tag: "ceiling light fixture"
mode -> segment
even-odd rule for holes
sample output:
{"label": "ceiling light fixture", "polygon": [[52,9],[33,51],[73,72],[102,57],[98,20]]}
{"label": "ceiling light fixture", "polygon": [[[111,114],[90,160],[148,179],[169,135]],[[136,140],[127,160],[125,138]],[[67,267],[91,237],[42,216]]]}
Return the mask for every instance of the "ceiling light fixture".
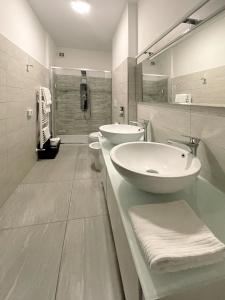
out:
{"label": "ceiling light fixture", "polygon": [[77,12],[81,14],[85,14],[89,13],[90,9],[90,5],[87,1],[83,0],[78,0],[74,1],[71,1],[71,5],[73,9]]}

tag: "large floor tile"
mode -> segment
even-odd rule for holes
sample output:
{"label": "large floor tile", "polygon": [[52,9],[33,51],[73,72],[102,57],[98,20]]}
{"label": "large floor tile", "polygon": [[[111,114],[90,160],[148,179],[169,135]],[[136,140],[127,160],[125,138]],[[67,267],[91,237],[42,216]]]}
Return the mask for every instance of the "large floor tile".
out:
{"label": "large floor tile", "polygon": [[106,217],[96,217],[94,218],[75,220],[70,221],[68,224],[62,260],[62,263],[56,300],[61,300],[113,300],[119,300],[123,299],[123,294],[121,290],[121,285],[117,267],[114,248],[110,233],[109,225]]}
{"label": "large floor tile", "polygon": [[61,254],[65,229],[65,223],[57,223],[53,224],[33,226],[10,230],[4,230],[0,232],[0,247],[1,251],[0,258],[0,299],[3,300],[54,300]]}
{"label": "large floor tile", "polygon": [[75,170],[74,179],[93,179],[97,178],[98,174],[97,173],[91,166],[91,161],[88,159],[78,159],[76,162]]}
{"label": "large floor tile", "polygon": [[70,209],[69,216],[70,219],[78,218],[82,218],[86,217],[95,216],[106,214],[106,207],[103,190],[98,180],[89,179],[83,180],[75,180],[73,183],[73,187],[72,192]]}
{"label": "large floor tile", "polygon": [[64,182],[60,183],[48,183],[28,184],[24,184],[20,185],[6,202],[0,210],[0,228],[6,228],[30,225],[35,224],[39,224],[57,221],[62,220],[66,220],[68,213],[69,204],[71,193],[72,186],[72,182]]}
{"label": "large floor tile", "polygon": [[88,150],[88,145],[84,144],[82,145],[78,145],[77,148],[78,146],[77,158],[80,159],[88,159],[90,155],[89,148]]}
{"label": "large floor tile", "polygon": [[23,181],[25,183],[31,183],[50,182],[55,182],[70,181],[72,180],[74,175],[75,163],[73,160],[69,159],[65,159],[61,160],[54,159],[52,160],[44,160],[38,161],[35,165],[27,175]]}
{"label": "large floor tile", "polygon": [[56,160],[64,159],[68,159],[75,160],[78,154],[79,148],[80,147],[79,145],[71,144],[61,144],[60,147],[59,151],[56,157]]}

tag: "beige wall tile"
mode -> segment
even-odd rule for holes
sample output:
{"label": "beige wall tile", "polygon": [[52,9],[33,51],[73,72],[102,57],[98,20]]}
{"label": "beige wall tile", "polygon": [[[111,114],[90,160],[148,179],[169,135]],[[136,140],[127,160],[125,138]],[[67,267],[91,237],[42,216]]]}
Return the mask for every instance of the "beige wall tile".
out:
{"label": "beige wall tile", "polygon": [[[131,120],[136,120],[136,111],[135,88],[135,69],[136,59],[129,57],[120,64],[117,69],[113,71],[112,76],[112,118],[113,122],[127,123]],[[120,108],[122,105],[124,108],[124,117],[120,117]]]}
{"label": "beige wall tile", "polygon": [[7,117],[8,105],[6,102],[2,102],[1,104],[0,102],[0,120],[3,119],[5,119]]}
{"label": "beige wall tile", "polygon": [[95,77],[91,77],[91,74],[87,76],[88,87],[89,85],[90,101],[89,110],[86,114],[86,121],[84,114],[80,108],[80,76],[70,75],[56,75],[55,78],[56,86],[55,93],[57,102],[57,106],[55,111],[56,119],[55,117],[56,134],[72,134],[70,135],[79,134],[89,134],[90,132],[98,130],[98,127],[107,123],[111,123],[112,106],[111,105],[111,78]]}
{"label": "beige wall tile", "polygon": [[138,119],[150,119],[152,130],[152,137],[154,141],[165,142],[170,138],[183,139],[182,135],[189,135],[201,137],[201,142],[198,149],[198,157],[200,158],[202,165],[202,169],[200,175],[204,177],[221,190],[225,191],[225,141],[224,137],[225,129],[225,109],[223,108],[188,107],[171,105],[146,105],[139,103],[138,106]]}
{"label": "beige wall tile", "polygon": [[[0,165],[1,169],[0,182],[0,207],[22,180],[26,174],[34,164],[36,160],[36,152],[35,154],[36,142],[36,90],[39,86],[48,84],[49,80],[48,70],[41,65],[5,38],[0,35]],[[26,108],[34,108],[34,114],[32,119],[28,120],[26,116]],[[26,71],[26,65],[28,62],[35,66],[28,74]]]}
{"label": "beige wall tile", "polygon": [[[225,79],[225,66],[222,66],[215,68],[182,76],[176,77],[172,79],[173,91],[173,99],[175,96],[175,94],[189,93],[192,95],[192,99],[193,103],[203,103],[220,104],[218,103],[224,104],[225,100],[225,87],[224,83]],[[206,78],[206,82],[207,83],[203,84],[202,78]]]}

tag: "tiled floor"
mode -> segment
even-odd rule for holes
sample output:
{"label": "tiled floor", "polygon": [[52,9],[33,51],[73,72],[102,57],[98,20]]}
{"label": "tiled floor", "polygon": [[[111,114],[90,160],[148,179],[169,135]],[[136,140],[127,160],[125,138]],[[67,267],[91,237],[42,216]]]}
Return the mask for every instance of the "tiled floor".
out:
{"label": "tiled floor", "polygon": [[99,174],[92,170],[87,145],[62,145],[56,159],[37,162],[33,168],[0,210],[0,300],[112,300],[123,300],[123,295],[117,265],[104,197],[99,178]]}

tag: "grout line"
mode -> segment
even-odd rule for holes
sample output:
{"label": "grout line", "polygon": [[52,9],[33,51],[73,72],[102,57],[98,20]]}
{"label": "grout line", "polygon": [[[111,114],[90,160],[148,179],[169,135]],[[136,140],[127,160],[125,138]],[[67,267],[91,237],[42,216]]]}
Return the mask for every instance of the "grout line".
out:
{"label": "grout line", "polygon": [[21,182],[17,187],[20,185],[40,184],[45,184],[60,183],[64,183],[73,181],[73,177],[72,179],[65,180],[45,181],[28,182],[24,181],[26,182]]}
{"label": "grout line", "polygon": [[26,183],[28,182],[21,182],[17,187],[21,186],[22,185],[31,185],[46,184],[54,184],[65,183],[69,183],[73,181],[74,180],[63,180],[65,181],[60,180],[58,181],[48,181],[38,182],[34,182],[28,183],[30,182]]}
{"label": "grout line", "polygon": [[68,212],[67,210],[66,222],[64,235],[63,240],[61,251],[61,255],[60,256],[58,272],[57,276],[57,280],[56,284],[54,300],[58,299],[57,298],[57,296],[59,285],[60,277],[62,265],[63,252],[64,252],[65,245],[66,233],[67,233],[68,221],[69,214],[72,200],[72,196],[73,188],[74,183],[72,181],[71,185],[71,189],[69,199]]}
{"label": "grout line", "polygon": [[10,227],[0,228],[0,232],[6,230],[11,230],[20,229],[32,227],[45,225],[49,225],[59,223],[64,223],[68,220],[64,219],[62,220],[51,221],[40,223],[30,224],[12,227]]}
{"label": "grout line", "polygon": [[107,216],[108,214],[106,211],[105,213],[96,215],[90,216],[76,217],[78,218],[74,217],[73,217],[67,220],[69,223],[69,221],[84,220],[92,219],[94,218]]}
{"label": "grout line", "polygon": [[45,225],[61,223],[78,220],[82,220],[95,218],[108,215],[107,214],[107,212],[103,212],[105,213],[90,216],[86,216],[76,217],[69,218],[69,216],[64,219],[60,220],[50,221],[46,221],[46,222],[23,225],[19,225],[14,227],[6,227],[0,228],[0,233],[1,231],[10,230],[21,229],[26,228]]}
{"label": "grout line", "polygon": [[65,244],[65,241],[67,229],[67,224],[68,226],[67,220],[66,222],[65,229],[63,239],[61,250],[61,253],[59,261],[59,266],[58,271],[56,284],[55,293],[54,299],[56,300],[58,289],[60,276],[61,272],[62,262],[63,253]]}

